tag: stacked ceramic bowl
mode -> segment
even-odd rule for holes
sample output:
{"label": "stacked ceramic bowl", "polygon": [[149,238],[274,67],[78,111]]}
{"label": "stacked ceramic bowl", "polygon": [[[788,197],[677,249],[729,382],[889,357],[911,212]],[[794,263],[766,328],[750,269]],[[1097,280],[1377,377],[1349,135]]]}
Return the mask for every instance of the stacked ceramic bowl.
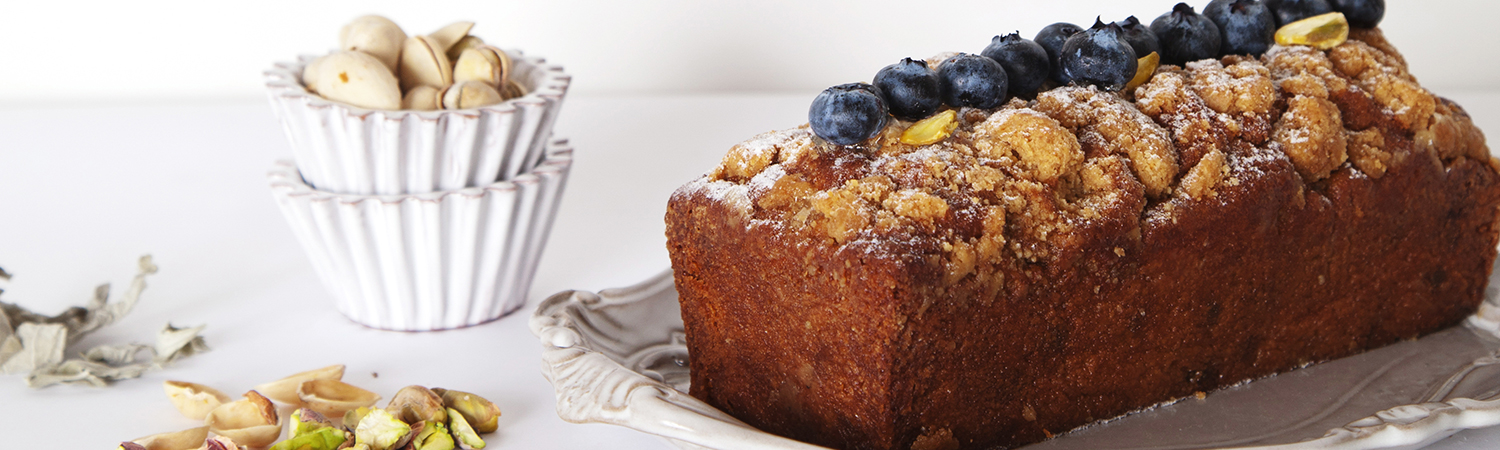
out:
{"label": "stacked ceramic bowl", "polygon": [[561,68],[513,50],[505,50],[513,63],[511,77],[527,94],[480,108],[430,111],[366,109],[324,99],[302,85],[303,68],[317,58],[305,56],[295,62],[278,64],[264,74],[271,101],[293,148],[295,162],[281,162],[268,174],[274,196],[341,313],[361,324],[380,329],[419,331],[458,328],[496,319],[523,306],[571,164],[572,151],[565,140],[551,138],[551,129],[571,79]]}

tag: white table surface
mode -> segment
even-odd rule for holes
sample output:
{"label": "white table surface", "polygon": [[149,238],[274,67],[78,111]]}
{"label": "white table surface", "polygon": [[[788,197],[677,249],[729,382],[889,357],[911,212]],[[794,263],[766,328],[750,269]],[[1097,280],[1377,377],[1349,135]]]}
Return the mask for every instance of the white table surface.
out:
{"label": "white table surface", "polygon": [[[208,326],[204,334],[213,351],[108,387],[64,386],[30,390],[19,376],[0,376],[0,448],[113,448],[121,440],[199,426],[172,408],[159,386],[166,379],[208,384],[235,396],[255,385],[308,369],[339,363],[349,366],[344,380],[389,397],[403,385],[417,384],[471,391],[495,400],[504,413],[488,449],[667,449],[666,441],[617,426],[566,424],[555,415],[553,390],[540,374],[540,345],[526,325],[531,310],[545,296],[567,289],[596,290],[635,283],[668,267],[662,218],[668,193],[712,167],[730,146],[757,133],[801,124],[813,92],[793,95],[569,97],[555,129],[576,144],[575,165],[526,309],[498,321],[466,329],[428,333],[385,332],[362,327],[340,317],[271,198],[264,175],[275,160],[290,158],[291,151],[268,105],[260,98],[200,104],[25,107],[0,107],[0,266],[15,275],[0,298],[48,314],[86,302],[98,282],[113,282],[117,296],[134,274],[136,257],[150,253],[160,267],[132,315],[82,341],[83,347],[105,343],[150,342],[163,324]],[[1500,92],[1440,92],[1460,102],[1492,136],[1500,131]],[[1499,428],[1462,432],[1430,448],[1451,450],[1500,448]]]}

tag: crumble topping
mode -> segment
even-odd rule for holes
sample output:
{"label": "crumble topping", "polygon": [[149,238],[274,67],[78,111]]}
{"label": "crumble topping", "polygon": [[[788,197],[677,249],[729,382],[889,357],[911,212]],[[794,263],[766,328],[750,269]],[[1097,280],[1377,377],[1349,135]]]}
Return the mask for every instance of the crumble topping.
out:
{"label": "crumble topping", "polygon": [[998,290],[999,266],[1007,261],[1044,262],[1076,231],[1109,223],[1139,229],[1139,225],[1117,221],[1175,221],[1177,213],[1196,203],[1225,201],[1222,193],[1263,176],[1264,168],[1290,164],[1308,186],[1342,171],[1379,180],[1397,160],[1389,144],[1407,140],[1444,163],[1467,157],[1500,167],[1490,156],[1482,134],[1462,108],[1421,88],[1399,55],[1376,29],[1358,32],[1347,42],[1326,52],[1303,46],[1275,46],[1262,57],[1233,56],[1159,68],[1149,81],[1132,92],[1110,93],[1090,87],[1060,87],[1042,92],[1033,100],[1014,99],[996,110],[957,109],[957,126],[948,138],[924,146],[902,143],[899,136],[913,123],[892,119],[878,135],[863,144],[839,148],[815,138],[807,126],[762,134],[731,148],[717,168],[684,191],[706,190],[711,198],[734,207],[751,224],[826,239],[837,245],[871,249],[883,242],[897,242],[941,259],[949,284],[972,277]]}

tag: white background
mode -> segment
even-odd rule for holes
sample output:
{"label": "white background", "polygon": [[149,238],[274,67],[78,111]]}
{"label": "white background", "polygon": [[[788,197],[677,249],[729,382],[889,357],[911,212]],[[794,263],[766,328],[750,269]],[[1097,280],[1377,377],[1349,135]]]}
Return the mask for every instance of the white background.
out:
{"label": "white background", "polygon": [[[399,1],[167,1],[0,1],[0,106],[246,98],[261,95],[259,73],[273,62],[336,47],[339,26],[358,15],[377,12],[393,19],[410,33],[426,33],[457,19],[477,21],[474,33],[502,47],[520,48],[566,66],[575,76],[575,94],[638,94],[765,91],[813,92],[838,83],[870,79],[877,70],[906,56],[923,57],[946,51],[980,52],[992,36],[1017,30],[1030,39],[1044,25],[1063,20],[1088,27],[1097,15],[1116,21],[1133,14],[1146,23],[1171,8],[1175,0],[879,0],[857,1],[772,0],[703,1],[699,0]],[[1433,90],[1500,87],[1500,35],[1493,23],[1500,17],[1500,3],[1492,0],[1391,0],[1383,27],[1412,63],[1412,71]],[[1190,2],[1201,10],[1207,0]]]}

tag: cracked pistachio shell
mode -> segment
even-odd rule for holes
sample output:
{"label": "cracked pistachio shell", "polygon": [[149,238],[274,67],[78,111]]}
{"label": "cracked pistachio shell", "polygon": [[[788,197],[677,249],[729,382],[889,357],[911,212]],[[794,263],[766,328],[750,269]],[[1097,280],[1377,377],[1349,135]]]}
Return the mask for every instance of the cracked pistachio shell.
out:
{"label": "cracked pistachio shell", "polygon": [[210,431],[219,436],[227,437],[237,443],[251,447],[265,447],[274,443],[281,434],[281,421],[273,403],[255,390],[245,393],[243,399],[223,404],[209,413],[204,422]]}
{"label": "cracked pistachio shell", "polygon": [[475,429],[463,418],[462,414],[455,410],[449,409],[449,428],[460,448],[467,449],[480,449],[484,448],[486,444],[479,436]]}
{"label": "cracked pistachio shell", "polygon": [[330,427],[318,429],[312,432],[291,437],[273,446],[268,450],[337,450],[352,438],[348,432]]}
{"label": "cracked pistachio shell", "polygon": [[392,414],[384,410],[375,409],[370,411],[358,424],[355,429],[355,444],[367,444],[371,450],[386,450],[403,447],[411,438],[411,427]]}
{"label": "cracked pistachio shell", "polygon": [[402,103],[402,109],[408,110],[427,111],[432,111],[442,109],[442,90],[431,86],[422,85],[414,87],[406,93]]}
{"label": "cracked pistachio shell", "polygon": [[303,407],[291,413],[292,426],[289,431],[289,439],[304,434],[311,433],[323,428],[329,428],[334,426],[332,422],[325,416],[311,409]]}
{"label": "cracked pistachio shell", "polygon": [[503,51],[491,46],[480,46],[463,51],[457,60],[453,69],[455,82],[468,81],[480,81],[498,89],[502,86],[507,77],[511,62],[507,54]]}
{"label": "cracked pistachio shell", "polygon": [[209,432],[209,427],[204,426],[195,428],[173,432],[157,434],[136,439],[129,443],[137,445],[141,448],[132,450],[195,450],[201,447]]}
{"label": "cracked pistachio shell", "polygon": [[400,88],[404,91],[409,90],[415,86],[426,85],[442,88],[452,84],[453,80],[452,66],[450,61],[447,57],[445,48],[429,36],[411,36],[404,42],[399,68]]}
{"label": "cracked pistachio shell", "polygon": [[163,385],[164,391],[174,406],[187,418],[195,420],[203,420],[208,413],[222,404],[232,400],[227,395],[213,388],[194,383],[179,381],[165,381]]}
{"label": "cracked pistachio shell", "polygon": [[225,436],[215,436],[204,441],[201,448],[208,450],[241,450],[241,446],[236,444],[234,440]]}
{"label": "cracked pistachio shell", "polygon": [[479,433],[490,433],[498,430],[498,419],[501,415],[500,409],[492,402],[475,394],[453,390],[433,389],[443,400],[445,407],[455,410]]}
{"label": "cracked pistachio shell", "polygon": [[464,38],[474,26],[474,22],[464,21],[458,21],[443,27],[427,35],[434,39],[440,49],[445,52]]}
{"label": "cracked pistachio shell", "polygon": [[276,401],[300,406],[300,400],[297,395],[297,390],[303,382],[316,379],[341,380],[345,370],[345,365],[339,364],[294,374],[276,381],[255,386],[255,390]]}
{"label": "cracked pistachio shell", "polygon": [[388,412],[398,417],[408,423],[414,423],[420,421],[437,422],[442,423],[448,420],[444,405],[441,398],[431,390],[421,386],[413,385],[403,388],[397,392],[385,409]]}
{"label": "cracked pistachio shell", "polygon": [[[441,423],[431,423],[423,422],[424,425],[420,428],[412,442],[413,450],[453,450],[455,447],[455,443],[447,427]],[[416,424],[412,428],[417,429]]]}
{"label": "cracked pistachio shell", "polygon": [[301,384],[298,390],[298,398],[308,407],[321,414],[328,416],[341,417],[349,411],[361,407],[369,407],[375,404],[382,397],[373,392],[336,380],[310,380]]}
{"label": "cracked pistachio shell", "polygon": [[456,61],[464,50],[476,47],[484,44],[483,40],[476,36],[470,35],[464,37],[447,49],[446,53],[450,60]]}
{"label": "cracked pistachio shell", "polygon": [[454,84],[443,91],[442,105],[444,109],[469,109],[497,104],[504,101],[502,95],[493,87],[483,82],[475,81],[465,81]]}
{"label": "cracked pistachio shell", "polygon": [[[400,109],[401,93],[398,80],[374,57],[361,52],[341,51],[324,56],[309,66],[315,77],[309,85],[319,95],[327,99],[363,108],[387,110]],[[283,392],[278,389],[276,400],[290,403],[294,401],[283,400],[280,396]],[[293,395],[297,385],[290,385]],[[309,73],[305,69],[304,76]]]}
{"label": "cracked pistachio shell", "polygon": [[363,52],[374,56],[393,73],[395,73],[403,44],[407,38],[406,33],[395,23],[389,19],[378,15],[367,15],[355,19],[341,29],[339,37],[340,46],[342,50]]}

